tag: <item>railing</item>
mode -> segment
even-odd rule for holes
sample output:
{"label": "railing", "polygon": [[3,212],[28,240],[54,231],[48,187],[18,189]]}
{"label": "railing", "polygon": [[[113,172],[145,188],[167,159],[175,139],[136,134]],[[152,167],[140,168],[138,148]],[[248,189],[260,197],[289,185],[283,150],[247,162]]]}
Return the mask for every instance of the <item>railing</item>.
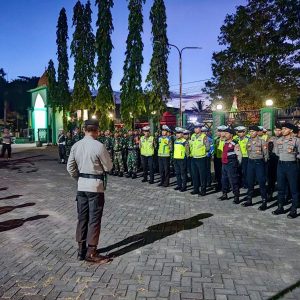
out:
{"label": "railing", "polygon": [[289,107],[291,108],[286,108],[278,109],[277,112],[277,118],[282,119],[300,119],[300,107]]}

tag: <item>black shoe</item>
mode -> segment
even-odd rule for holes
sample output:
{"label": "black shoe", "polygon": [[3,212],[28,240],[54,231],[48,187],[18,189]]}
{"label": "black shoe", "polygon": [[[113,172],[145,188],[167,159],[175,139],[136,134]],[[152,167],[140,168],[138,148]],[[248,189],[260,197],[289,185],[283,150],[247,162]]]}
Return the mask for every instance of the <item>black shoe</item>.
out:
{"label": "black shoe", "polygon": [[221,201],[228,200],[228,198],[227,193],[223,193],[223,195],[218,199]]}
{"label": "black shoe", "polygon": [[259,206],[258,210],[265,211],[267,208],[267,202],[263,200],[263,202],[261,206]]}
{"label": "black shoe", "polygon": [[169,185],[170,184],[166,183],[162,186],[164,187],[168,187]]}
{"label": "black shoe", "polygon": [[78,250],[77,259],[80,261],[84,260],[86,256],[87,252],[87,249],[85,241],[84,243],[78,243]]}
{"label": "black shoe", "polygon": [[114,176],[118,176],[119,173],[118,172],[114,172],[113,175]]}
{"label": "black shoe", "polygon": [[284,214],[284,209],[282,207],[278,207],[275,211],[272,212],[273,215],[277,215]]}
{"label": "black shoe", "polygon": [[200,193],[196,191],[193,191],[189,194],[194,195],[198,195]]}
{"label": "black shoe", "polygon": [[121,177],[123,177],[123,172],[119,172],[118,176]]}
{"label": "black shoe", "polygon": [[176,190],[181,190],[181,187],[177,186],[173,189]]}
{"label": "black shoe", "polygon": [[149,184],[154,184],[154,182],[155,181],[151,180],[150,179]]}
{"label": "black shoe", "polygon": [[142,181],[143,182],[147,182],[147,179],[144,178]]}
{"label": "black shoe", "polygon": [[199,196],[205,196],[206,195],[206,191],[202,190],[204,191],[200,191]]}
{"label": "black shoe", "polygon": [[135,173],[132,174],[132,179],[133,179],[137,178],[137,174]]}
{"label": "black shoe", "polygon": [[239,196],[235,196],[233,202],[235,204],[239,204],[240,203]]}
{"label": "black shoe", "polygon": [[163,183],[160,182],[157,186],[159,187],[163,186]]}
{"label": "black shoe", "polygon": [[96,248],[97,247],[88,247],[87,253],[85,259],[86,261],[99,264],[104,264],[108,263],[112,261],[112,258],[111,258],[107,256],[103,256],[97,253]]}
{"label": "black shoe", "polygon": [[242,204],[242,206],[247,207],[254,205],[252,204],[252,200],[247,200],[246,202]]}
{"label": "black shoe", "polygon": [[132,173],[130,172],[128,173],[127,173],[125,177],[128,178],[132,177]]}
{"label": "black shoe", "polygon": [[187,189],[185,186],[185,188],[181,188],[180,191],[180,192],[184,192],[188,190]]}
{"label": "black shoe", "polygon": [[288,215],[287,214],[287,218],[292,219],[297,218],[297,212],[295,211],[290,211]]}

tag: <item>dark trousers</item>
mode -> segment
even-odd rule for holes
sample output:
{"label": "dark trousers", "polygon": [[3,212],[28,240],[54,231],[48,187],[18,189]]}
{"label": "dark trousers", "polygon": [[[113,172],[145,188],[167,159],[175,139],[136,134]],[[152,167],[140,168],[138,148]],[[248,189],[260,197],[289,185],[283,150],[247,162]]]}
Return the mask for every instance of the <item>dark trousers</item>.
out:
{"label": "dark trousers", "polygon": [[66,156],[66,152],[65,145],[58,145],[58,149],[59,155],[60,160],[64,160]]}
{"label": "dark trousers", "polygon": [[185,157],[187,168],[187,180],[190,180],[189,176],[192,177],[191,166],[191,158],[189,157]]}
{"label": "dark trousers", "polygon": [[229,159],[228,163],[222,165],[222,192],[227,194],[230,190],[230,186],[232,189],[233,193],[235,196],[239,196],[239,182],[240,184],[239,175],[239,167],[237,159]]}
{"label": "dark trousers", "polygon": [[217,184],[216,188],[218,189],[216,190],[220,190],[222,186],[221,180],[222,178],[222,163],[221,158],[214,157],[214,166],[215,176],[215,180]]}
{"label": "dark trousers", "polygon": [[266,185],[266,165],[264,160],[262,159],[249,159],[248,162],[247,173],[248,193],[248,199],[252,199],[254,191],[255,181],[256,180],[258,182],[262,199],[266,200],[267,198]]}
{"label": "dark trousers", "polygon": [[79,243],[83,243],[86,241],[87,244],[91,246],[96,246],[98,245],[101,226],[101,222],[105,200],[104,199],[104,193],[86,192],[78,191],[76,199],[77,201],[77,206],[78,220],[76,232],[76,241]]}
{"label": "dark trousers", "polygon": [[143,169],[143,177],[146,181],[148,177],[148,171],[149,169],[150,177],[150,181],[154,181],[154,175],[153,160],[153,156],[144,156],[142,155],[141,157]]}
{"label": "dark trousers", "polygon": [[207,157],[207,187],[210,187],[212,183],[211,168],[211,157]]}
{"label": "dark trousers", "polygon": [[248,161],[248,157],[243,157],[242,160],[241,165],[240,169],[241,167],[241,187],[248,188],[247,179],[247,173]]}
{"label": "dark trousers", "polygon": [[186,188],[187,178],[187,169],[186,160],[184,159],[174,159],[174,165],[176,176],[177,182],[177,186],[184,189]]}
{"label": "dark trousers", "polygon": [[11,144],[3,144],[2,146],[1,153],[1,157],[4,157],[6,150],[7,152],[8,158],[11,158]]}
{"label": "dark trousers", "polygon": [[206,191],[207,179],[207,157],[203,157],[205,158],[192,158],[191,169],[192,167],[192,176],[193,182],[194,192],[199,193],[199,189],[201,186],[201,191],[205,192]]}
{"label": "dark trousers", "polygon": [[271,154],[267,163],[267,188],[268,194],[272,195],[275,189],[275,185],[277,180],[277,172],[278,158],[275,154]]}
{"label": "dark trousers", "polygon": [[299,171],[296,162],[284,162],[280,161],[278,162],[277,173],[278,196],[278,203],[279,205],[283,205],[285,201],[286,191],[286,187],[289,186],[291,193],[292,198],[292,202],[291,211],[296,211],[298,206],[298,202],[299,192],[298,185]]}
{"label": "dark trousers", "polygon": [[165,186],[169,185],[170,169],[170,157],[158,157],[159,170],[160,176],[160,180],[161,184],[165,185]]}

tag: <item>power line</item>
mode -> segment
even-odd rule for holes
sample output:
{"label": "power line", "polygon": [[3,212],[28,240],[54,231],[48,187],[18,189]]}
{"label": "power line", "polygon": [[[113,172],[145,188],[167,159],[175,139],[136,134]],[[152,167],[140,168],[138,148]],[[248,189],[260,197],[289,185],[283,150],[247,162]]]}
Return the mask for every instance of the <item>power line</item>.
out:
{"label": "power line", "polygon": [[[210,80],[211,79],[201,79],[203,80],[199,80],[190,82],[182,83],[182,85],[184,85],[194,83],[206,81]],[[172,84],[174,85],[170,85],[170,87],[174,86],[178,86],[181,84]]]}

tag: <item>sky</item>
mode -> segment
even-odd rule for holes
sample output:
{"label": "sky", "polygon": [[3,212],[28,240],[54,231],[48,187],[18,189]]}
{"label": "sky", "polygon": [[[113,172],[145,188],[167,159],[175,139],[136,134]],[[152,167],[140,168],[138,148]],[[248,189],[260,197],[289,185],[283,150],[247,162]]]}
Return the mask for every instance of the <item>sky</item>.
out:
{"label": "sky", "polygon": [[[18,76],[41,76],[48,64],[49,59],[53,59],[57,68],[56,53],[56,28],[58,16],[62,7],[66,8],[69,27],[69,46],[73,35],[72,20],[73,8],[76,2],[75,0],[0,0],[0,11],[2,12],[0,22],[0,68],[4,68],[8,80],[14,79]],[[247,0],[165,0],[168,27],[167,31],[169,42],[179,47],[194,46],[202,47],[202,50],[188,50],[183,53],[183,93],[188,95],[201,93],[201,89],[204,85],[204,81],[212,77],[211,64],[212,53],[221,49],[218,43],[217,38],[226,15],[234,13],[237,6],[246,4]],[[112,38],[114,48],[112,54],[112,67],[113,73],[112,86],[115,91],[120,91],[120,82],[122,78],[128,30],[128,12],[126,0],[115,0],[112,12],[114,27]],[[153,0],[147,0],[143,10],[144,20],[144,28],[143,37],[144,49],[143,53],[144,61],[142,72],[144,82],[148,72],[152,53],[151,34],[151,24],[149,20],[149,15]],[[170,90],[177,93],[179,89],[179,72],[178,53],[176,49],[171,48],[168,64]],[[92,2],[94,34],[96,31],[97,12],[94,0]],[[70,87],[73,87],[73,59],[70,57]],[[87,2],[82,0],[82,4]]]}

